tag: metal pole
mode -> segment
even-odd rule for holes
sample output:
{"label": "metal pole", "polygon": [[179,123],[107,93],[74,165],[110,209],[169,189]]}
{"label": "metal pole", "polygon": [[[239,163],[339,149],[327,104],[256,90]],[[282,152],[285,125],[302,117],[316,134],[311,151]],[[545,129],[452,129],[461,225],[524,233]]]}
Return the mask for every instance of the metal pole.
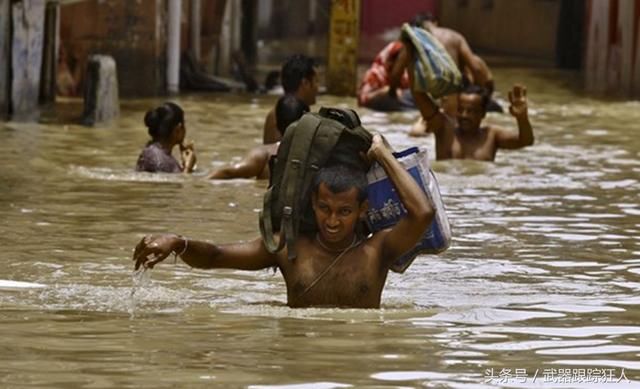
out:
{"label": "metal pole", "polygon": [[168,11],[167,46],[167,89],[169,93],[177,93],[179,90],[180,52],[180,27],[182,4],[182,0],[168,0],[169,9]]}

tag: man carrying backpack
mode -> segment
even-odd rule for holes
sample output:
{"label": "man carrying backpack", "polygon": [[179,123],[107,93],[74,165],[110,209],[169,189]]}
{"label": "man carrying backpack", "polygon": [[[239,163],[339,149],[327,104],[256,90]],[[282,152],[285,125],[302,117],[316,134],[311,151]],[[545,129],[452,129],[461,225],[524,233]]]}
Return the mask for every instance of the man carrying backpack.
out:
{"label": "man carrying backpack", "polygon": [[188,239],[179,235],[171,234],[144,237],[134,250],[135,268],[151,268],[173,253],[190,266],[203,269],[228,268],[243,270],[258,270],[276,266],[283,275],[287,289],[287,304],[291,307],[329,306],[359,308],[379,308],[381,296],[388,272],[392,263],[415,245],[420,239],[434,217],[434,209],[422,190],[394,157],[379,135],[375,135],[366,156],[369,161],[379,163],[390,178],[407,213],[396,225],[366,236],[357,229],[367,210],[366,192],[367,182],[365,172],[339,163],[321,168],[314,177],[311,195],[311,204],[316,224],[316,231],[297,235],[295,242],[296,259],[289,259],[287,246],[275,253],[270,253],[261,237],[247,242],[219,245]]}

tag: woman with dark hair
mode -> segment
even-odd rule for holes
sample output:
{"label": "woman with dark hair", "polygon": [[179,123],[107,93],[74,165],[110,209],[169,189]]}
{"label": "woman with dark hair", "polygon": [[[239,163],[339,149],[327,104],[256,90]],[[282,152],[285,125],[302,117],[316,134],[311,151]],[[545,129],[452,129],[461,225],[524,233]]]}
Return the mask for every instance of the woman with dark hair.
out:
{"label": "woman with dark hair", "polygon": [[[186,131],[184,120],[184,113],[180,106],[171,102],[167,102],[162,105],[154,109],[148,111],[145,115],[144,122],[152,139],[147,144],[139,156],[136,166],[136,171],[153,172],[180,173],[178,172],[191,173],[196,162],[196,157],[192,143],[185,145],[184,143]],[[181,153],[181,164],[172,155],[172,151],[175,145],[179,145]]]}

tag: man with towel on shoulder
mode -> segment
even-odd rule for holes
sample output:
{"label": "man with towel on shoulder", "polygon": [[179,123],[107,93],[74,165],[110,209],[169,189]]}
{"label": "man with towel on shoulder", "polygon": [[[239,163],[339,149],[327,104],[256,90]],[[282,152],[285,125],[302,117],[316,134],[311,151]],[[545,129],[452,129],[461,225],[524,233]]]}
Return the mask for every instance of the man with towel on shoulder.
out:
{"label": "man with towel on shoulder", "polygon": [[[429,131],[434,133],[436,144],[436,159],[469,159],[493,161],[498,149],[517,149],[534,144],[533,130],[528,118],[526,88],[517,84],[509,94],[510,106],[509,111],[516,119],[518,127],[517,133],[494,126],[482,126],[482,121],[486,114],[489,97],[486,88],[475,85],[468,85],[458,94],[461,87],[461,76],[452,58],[445,52],[445,48],[426,30],[405,24],[402,29],[404,46],[398,55],[391,77],[393,81],[398,81],[399,75],[407,69],[413,96]],[[443,113],[432,99],[457,93],[457,107],[455,119],[443,109]]]}

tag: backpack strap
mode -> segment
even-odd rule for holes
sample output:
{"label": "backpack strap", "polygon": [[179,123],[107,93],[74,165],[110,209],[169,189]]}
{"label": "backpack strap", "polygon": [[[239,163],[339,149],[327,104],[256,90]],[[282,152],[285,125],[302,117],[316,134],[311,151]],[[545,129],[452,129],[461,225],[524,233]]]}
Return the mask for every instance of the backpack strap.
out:
{"label": "backpack strap", "polygon": [[275,231],[279,231],[281,226],[280,219],[278,219],[277,223],[274,227],[274,215],[280,215],[279,203],[281,205],[280,192],[280,185],[285,168],[291,143],[290,139],[293,138],[293,131],[286,132],[277,150],[277,154],[271,157],[269,161],[269,169],[270,173],[268,189],[263,196],[263,207],[259,214],[259,226],[262,238],[266,248],[270,253],[274,254],[280,251],[286,245],[282,234],[277,244],[275,238]]}
{"label": "backpack strap", "polygon": [[282,249],[286,240],[281,238],[276,244],[272,221],[272,209],[271,207],[273,187],[268,189],[263,198],[263,208],[259,214],[259,225],[264,244],[268,252],[274,254]]}
{"label": "backpack strap", "polygon": [[294,131],[295,135],[292,139],[289,149],[287,161],[282,178],[282,182],[295,183],[295,185],[287,185],[280,189],[280,206],[282,207],[281,230],[281,240],[286,240],[287,250],[289,260],[293,260],[297,257],[297,253],[295,249],[295,241],[297,237],[297,232],[300,220],[300,214],[302,205],[300,199],[303,192],[302,188],[304,176],[307,169],[307,161],[317,132],[321,122],[318,116],[311,114],[306,114],[300,120]]}

